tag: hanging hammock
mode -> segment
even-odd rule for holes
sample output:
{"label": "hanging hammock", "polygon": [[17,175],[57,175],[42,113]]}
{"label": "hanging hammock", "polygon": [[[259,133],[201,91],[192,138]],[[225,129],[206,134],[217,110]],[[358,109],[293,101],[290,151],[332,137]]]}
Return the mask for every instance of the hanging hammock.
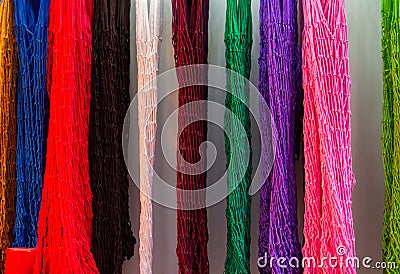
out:
{"label": "hanging hammock", "polygon": [[93,14],[93,0],[80,1],[72,0],[68,1],[52,0],[50,8],[48,64],[48,88],[50,103],[50,113],[45,172],[41,208],[39,215],[37,252],[34,273],[99,273],[91,251],[92,223],[92,195],[90,189],[88,155],[88,126],[90,95],[90,84],[92,36],[91,21]]}
{"label": "hanging hammock", "polygon": [[[384,217],[383,240],[383,260],[387,262],[393,262],[400,263],[400,250],[398,242],[400,231],[400,191],[399,187],[400,181],[400,148],[399,143],[395,141],[400,135],[400,125],[399,127],[400,113],[399,105],[400,99],[400,82],[398,78],[398,63],[400,59],[400,54],[398,50],[400,45],[399,39],[400,5],[398,1],[382,0],[382,26],[383,72],[384,83],[383,98],[382,142],[385,178],[385,204]],[[397,273],[397,270],[386,269],[386,273]]]}
{"label": "hanging hammock", "polygon": [[[355,257],[355,243],[351,207],[352,199],[351,192],[356,182],[352,170],[352,160],[350,144],[350,82],[348,62],[348,44],[344,0],[333,1],[323,0],[303,0],[304,23],[303,36],[303,70],[304,104],[304,143],[305,165],[305,221],[304,228],[305,244],[303,248],[303,256],[315,258],[318,263],[322,263],[322,258],[342,257],[345,263],[347,257]],[[322,271],[332,273],[343,273],[344,269],[340,267],[332,268],[327,262]],[[321,268],[309,267],[305,265],[305,273],[320,273]],[[356,273],[355,265],[345,269],[345,273]]]}
{"label": "hanging hammock", "polygon": [[136,37],[137,53],[138,75],[138,114],[140,162],[140,198],[141,206],[139,236],[140,244],[139,248],[140,274],[152,274],[153,248],[153,216],[151,196],[152,196],[152,189],[154,157],[155,151],[157,104],[157,84],[155,80],[158,74],[159,64],[159,52],[161,41],[163,9],[163,0],[154,0],[150,2],[150,15],[145,1],[136,1]]}
{"label": "hanging hammock", "polygon": [[128,194],[129,180],[127,171],[122,152],[122,131],[124,118],[130,102],[129,87],[129,67],[130,63],[129,46],[129,23],[130,1],[126,0],[113,1],[103,0],[94,0],[93,39],[92,99],[90,106],[90,124],[89,147],[90,182],[93,195],[93,246],[92,251],[100,273],[122,273],[122,264],[126,259],[130,259],[133,255],[136,241],[131,230],[131,225],[129,217],[129,198]]}
{"label": "hanging hammock", "polygon": [[13,247],[36,247],[37,237],[37,224],[40,207],[45,163],[45,149],[47,133],[48,105],[48,98],[46,88],[47,42],[49,0],[35,1],[15,0],[15,17],[16,21],[15,30],[18,48],[19,69],[18,73],[17,108],[17,168],[16,181],[17,187],[16,210],[16,221],[14,229],[15,237]]}
{"label": "hanging hammock", "polygon": [[17,63],[17,51],[14,33],[14,13],[13,0],[1,0],[0,4],[0,98],[0,193],[0,244],[1,248],[0,253],[0,272],[4,272],[5,252],[13,240],[12,231],[15,219],[15,180],[16,176],[15,172],[16,166],[15,159],[16,161],[16,101]]}
{"label": "hanging hammock", "polygon": [[[225,132],[232,132],[231,141],[225,136],[225,148],[227,161],[228,175],[228,192],[226,213],[227,223],[227,253],[225,261],[225,273],[250,273],[250,250],[251,198],[248,193],[251,182],[252,165],[251,167],[252,152],[250,148],[250,160],[244,177],[238,183],[238,172],[242,159],[236,158],[231,158],[231,152],[245,147],[247,143],[251,144],[251,123],[249,110],[243,102],[249,102],[249,84],[232,74],[228,74],[227,79],[227,88],[231,93],[226,93],[226,98],[225,105],[228,110],[239,119],[246,131],[245,134],[239,130],[235,130],[236,126],[234,121],[230,119],[226,111],[225,120]],[[225,32],[225,49],[226,67],[248,79],[250,78],[251,63],[252,29],[251,0],[227,0]],[[230,164],[232,168],[228,168]]]}
{"label": "hanging hammock", "polygon": [[[300,54],[297,43],[298,39],[297,30],[297,0],[262,0],[260,4],[260,55],[259,90],[268,104],[275,124],[275,136],[276,142],[275,159],[272,171],[261,189],[260,210],[259,256],[265,259],[265,267],[260,267],[260,273],[301,273],[301,268],[283,268],[278,266],[276,261],[270,266],[270,258],[286,258],[288,262],[292,257],[301,261],[301,250],[298,235],[296,183],[294,166],[295,160],[295,145],[294,141],[296,114],[301,97],[301,73]],[[266,159],[270,155],[265,155],[269,151],[262,151],[263,173],[269,172]],[[261,119],[263,130],[262,134],[267,134],[267,128],[271,126],[266,119]],[[266,117],[270,113],[260,105],[260,117]]]}
{"label": "hanging hammock", "polygon": [[[207,122],[202,119],[185,126],[185,122],[188,117],[200,117],[201,119],[206,117],[206,109],[195,104],[190,107],[181,107],[186,104],[200,100],[207,100],[208,90],[206,86],[189,86],[180,88],[178,94],[178,131],[181,135],[178,137],[177,178],[176,188],[186,190],[197,190],[206,188],[206,175],[203,161],[200,165],[187,166],[183,160],[191,164],[202,162],[201,155],[205,155],[205,146],[199,146],[207,140]],[[172,0],[173,18],[172,23],[174,54],[176,67],[197,64],[206,64],[208,53],[208,27],[209,5],[208,0]],[[177,249],[179,273],[200,273],[205,274],[209,273],[209,265],[207,251],[208,234],[207,225],[207,212],[205,208],[191,210],[177,210]],[[196,67],[179,70],[177,74],[178,81],[181,86],[191,82],[203,82],[208,72]],[[184,205],[187,201],[201,205],[205,203],[204,195],[197,196],[189,195],[182,195],[177,191],[177,205]],[[186,77],[194,77],[189,79]]]}

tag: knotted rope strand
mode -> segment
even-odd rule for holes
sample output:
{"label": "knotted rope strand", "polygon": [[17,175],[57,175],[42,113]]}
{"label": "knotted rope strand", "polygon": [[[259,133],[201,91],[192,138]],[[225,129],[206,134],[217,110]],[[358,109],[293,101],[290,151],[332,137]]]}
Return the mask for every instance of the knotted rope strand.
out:
{"label": "knotted rope strand", "polygon": [[14,5],[13,0],[2,0],[0,3],[0,110],[0,206],[0,272],[4,272],[5,254],[6,250],[12,242],[13,238],[13,229],[15,218],[15,200],[16,160],[16,95],[17,73],[18,64],[16,42],[14,34]]}
{"label": "knotted rope strand", "polygon": [[[303,38],[303,76],[304,98],[304,143],[305,165],[305,222],[304,226],[305,244],[303,248],[303,256],[315,258],[318,263],[322,263],[322,258],[330,258],[342,256],[344,260],[355,257],[355,243],[351,208],[352,198],[351,192],[355,184],[355,180],[352,170],[352,161],[350,141],[350,87],[351,83],[349,74],[347,29],[345,13],[344,0],[303,0],[304,21]],[[344,268],[339,266],[333,267],[325,262],[323,270],[332,273],[356,273],[355,265]],[[322,268],[305,265],[305,271],[311,273],[319,273]]]}
{"label": "knotted rope strand", "polygon": [[90,188],[88,154],[89,117],[90,97],[90,78],[92,59],[92,30],[93,0],[78,1],[72,0],[67,1],[57,0],[52,0],[50,6],[48,69],[48,88],[50,104],[50,113],[45,172],[41,207],[39,215],[37,252],[34,273],[99,273],[91,251],[92,233],[92,194]]}
{"label": "knotted rope strand", "polygon": [[15,238],[13,247],[36,247],[37,239],[37,224],[40,207],[45,164],[46,143],[48,119],[48,98],[46,89],[47,55],[48,45],[47,41],[49,17],[49,0],[28,2],[20,0],[15,0],[15,16],[16,22],[15,29],[17,41],[19,66],[17,91],[18,95],[17,114],[18,127],[17,142],[17,176],[16,223],[14,228]]}
{"label": "knotted rope strand", "polygon": [[[178,130],[180,134],[177,141],[178,145],[177,160],[177,189],[190,190],[205,189],[206,183],[205,161],[200,156],[205,154],[205,146],[199,146],[206,141],[207,135],[206,109],[202,103],[183,107],[187,104],[202,100],[207,100],[208,90],[206,86],[188,86],[179,88],[178,95]],[[208,49],[208,27],[209,5],[208,0],[172,0],[173,22],[172,22],[174,54],[176,67],[207,63]],[[205,274],[209,273],[209,267],[207,247],[208,238],[207,221],[207,212],[205,207],[193,210],[177,210],[177,249],[179,273],[197,273]],[[205,82],[208,72],[200,67],[192,66],[178,70],[177,75],[178,81],[181,86],[191,82]],[[177,191],[177,200],[178,206],[190,205],[203,207],[205,203],[205,197],[202,193],[198,195],[187,195]],[[196,121],[186,126],[185,121],[192,118]]]}
{"label": "knotted rope strand", "polygon": [[92,55],[93,61],[89,129],[89,159],[90,183],[93,194],[93,246],[92,250],[99,272],[109,274],[122,273],[122,265],[125,260],[131,258],[134,253],[134,245],[136,241],[132,233],[129,212],[129,198],[128,194],[129,182],[128,173],[123,156],[122,139],[123,123],[130,101],[129,86],[130,78],[129,74],[130,56],[129,52],[130,26],[129,14],[130,10],[130,0],[124,0],[111,1],[105,0],[94,0],[93,37],[93,50]]}
{"label": "knotted rope strand", "polygon": [[[300,54],[297,43],[298,39],[297,28],[297,0],[276,0],[270,1],[262,0],[260,7],[260,56],[259,89],[264,98],[268,103],[275,126],[275,132],[276,146],[274,164],[271,173],[261,189],[260,210],[259,256],[266,259],[266,267],[260,268],[260,273],[301,273],[301,268],[283,268],[278,266],[276,261],[270,266],[270,258],[286,258],[288,262],[292,257],[301,261],[301,250],[298,235],[296,183],[294,166],[295,160],[295,126],[297,110],[302,103],[301,98],[301,71]],[[266,116],[270,113],[260,103],[260,114],[263,133],[266,137],[271,126]],[[263,172],[269,172],[266,159],[270,156],[265,154],[269,151],[263,151]]]}
{"label": "knotted rope strand", "polygon": [[[226,212],[227,224],[227,252],[225,262],[225,273],[250,273],[250,248],[251,198],[248,193],[251,182],[252,164],[251,166],[252,152],[250,147],[249,161],[244,178],[238,181],[240,167],[242,159],[236,158],[231,158],[232,151],[244,148],[248,142],[251,148],[251,123],[249,110],[243,102],[249,102],[249,85],[234,74],[228,74],[226,79],[228,92],[226,95],[225,107],[236,116],[245,129],[246,133],[236,129],[240,126],[235,124],[235,121],[229,118],[228,111],[225,113],[224,126],[226,132],[232,133],[231,142],[225,133],[225,148],[227,161],[228,175],[228,192]],[[250,78],[251,62],[252,34],[252,25],[251,0],[227,0],[225,32],[225,49],[226,67],[248,79]]]}
{"label": "knotted rope strand", "polygon": [[[385,179],[385,196],[384,219],[383,238],[382,245],[383,261],[390,262],[400,263],[400,249],[397,241],[400,233],[400,218],[399,214],[400,206],[400,144],[398,140],[400,133],[400,127],[399,123],[400,119],[400,82],[398,78],[398,74],[400,55],[399,49],[400,45],[399,37],[400,25],[400,5],[398,1],[392,1],[382,0],[382,40],[383,74],[384,83],[383,92],[383,99],[382,138],[382,145]],[[390,269],[386,269],[384,273],[396,273],[398,270]]]}
{"label": "knotted rope strand", "polygon": [[158,74],[162,28],[163,6],[163,0],[152,0],[150,3],[150,11],[149,13],[146,1],[136,1],[136,37],[137,53],[138,75],[138,114],[140,162],[140,198],[141,206],[139,236],[140,244],[139,248],[140,274],[152,274],[153,248],[153,217],[152,202],[151,198],[152,194],[153,169],[155,153],[157,102],[157,85],[156,78]]}

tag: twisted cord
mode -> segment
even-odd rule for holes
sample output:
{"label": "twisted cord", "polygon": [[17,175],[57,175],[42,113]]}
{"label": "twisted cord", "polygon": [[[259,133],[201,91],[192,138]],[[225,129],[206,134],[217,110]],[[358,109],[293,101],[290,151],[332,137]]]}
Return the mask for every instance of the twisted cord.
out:
{"label": "twisted cord", "polygon": [[154,163],[155,151],[157,104],[157,85],[156,78],[158,74],[159,66],[159,51],[161,43],[163,8],[163,0],[155,0],[150,2],[150,13],[145,1],[136,1],[136,37],[137,53],[138,75],[138,112],[140,163],[140,198],[141,206],[139,236],[139,248],[140,274],[152,274],[153,248],[153,220],[152,203],[151,199],[152,193],[153,167]]}
{"label": "twisted cord", "polygon": [[[400,128],[399,124],[400,118],[400,94],[399,90],[400,84],[398,77],[398,60],[400,60],[400,54],[399,49],[400,43],[399,38],[399,31],[400,5],[398,1],[392,1],[382,0],[382,40],[383,74],[384,81],[383,94],[382,140],[382,144],[385,179],[385,199],[383,236],[382,247],[383,261],[400,263],[400,248],[398,242],[398,237],[400,230],[400,217],[399,213],[400,205],[400,191],[399,187],[400,169],[400,146],[397,140],[400,133]],[[390,269],[386,269],[385,273],[395,273],[397,270]]]}
{"label": "twisted cord", "polygon": [[[278,266],[276,261],[270,266],[270,258],[286,258],[288,262],[292,257],[301,261],[301,250],[298,235],[296,183],[295,176],[295,126],[297,111],[302,102],[299,100],[301,92],[301,69],[300,54],[297,43],[298,38],[297,29],[297,0],[276,0],[272,1],[262,0],[260,7],[260,27],[259,90],[268,103],[275,126],[276,151],[273,168],[267,180],[261,188],[260,213],[259,256],[266,260],[266,267],[260,269],[260,273],[301,273],[301,268],[283,268]],[[271,125],[267,116],[268,112],[260,103],[260,114],[264,139],[267,138],[268,130]],[[262,159],[264,176],[268,176],[267,155],[268,151],[263,151]],[[264,143],[263,148],[267,147]]]}
{"label": "twisted cord", "polygon": [[[227,88],[231,93],[226,93],[225,107],[236,116],[245,129],[245,133],[235,129],[240,126],[235,124],[235,120],[230,119],[227,110],[224,121],[225,125],[225,132],[232,133],[231,142],[225,133],[225,149],[227,161],[228,175],[228,192],[226,212],[227,224],[227,252],[225,262],[225,273],[250,273],[250,250],[251,198],[248,193],[251,182],[252,164],[251,166],[252,153],[250,144],[250,161],[247,167],[244,178],[238,181],[239,175],[238,175],[242,159],[235,158],[231,158],[232,151],[243,149],[247,143],[251,144],[251,123],[249,110],[243,102],[249,102],[249,84],[234,74],[227,74]],[[226,67],[231,70],[249,79],[251,67],[252,29],[251,0],[227,0],[225,35],[225,49]]]}
{"label": "twisted cord", "polygon": [[12,0],[2,0],[0,3],[0,110],[0,198],[0,272],[4,272],[5,255],[6,249],[11,245],[13,238],[12,230],[14,225],[15,216],[16,160],[16,95],[17,73],[18,64],[16,42],[14,34],[14,5]]}
{"label": "twisted cord", "polygon": [[[187,104],[201,100],[207,100],[208,90],[206,86],[190,86],[180,88],[178,92],[178,129],[180,133],[178,137],[177,168],[177,189],[192,190],[204,189],[206,185],[205,161],[200,157],[205,154],[205,146],[200,146],[207,139],[207,124],[205,120],[207,113],[206,107],[196,107],[196,103],[190,107],[181,107]],[[172,0],[173,19],[172,24],[173,33],[172,38],[174,49],[174,55],[176,67],[198,64],[206,64],[208,53],[208,30],[209,0]],[[205,208],[191,210],[177,210],[177,249],[179,273],[205,274],[209,273],[209,266],[207,248],[208,237],[207,222],[207,212]],[[183,85],[189,81],[205,81],[208,73],[199,67],[191,67],[178,71],[177,76],[179,84]],[[204,205],[206,197],[202,194],[184,195],[177,191],[177,203],[182,206],[187,202],[193,204]],[[185,126],[186,119],[190,119],[195,122]],[[192,165],[201,161],[201,165]]]}
{"label": "twisted cord", "polygon": [[[303,249],[303,256],[312,257],[321,263],[322,258],[338,257],[339,248],[346,251],[342,259],[355,256],[355,243],[351,208],[352,200],[351,192],[355,184],[355,180],[352,170],[352,162],[350,140],[350,89],[351,83],[349,73],[347,27],[346,22],[344,0],[329,1],[325,0],[303,0],[304,23],[303,36],[303,76],[304,98],[304,143],[305,165],[305,222],[304,226],[305,243]],[[355,265],[345,268],[333,267],[326,263],[322,271],[329,273],[356,273]],[[321,269],[305,265],[305,273],[320,273]]]}
{"label": "twisted cord", "polygon": [[15,30],[18,48],[18,59],[19,63],[17,93],[17,166],[16,184],[17,188],[16,205],[16,222],[14,228],[15,237],[13,247],[36,247],[37,239],[37,224],[40,207],[44,173],[48,117],[48,98],[46,90],[47,42],[49,15],[49,0],[28,2],[20,0],[15,0]]}
{"label": "twisted cord", "polygon": [[93,37],[93,50],[92,55],[93,59],[89,130],[89,161],[90,183],[93,194],[93,234],[92,238],[93,244],[92,250],[99,272],[107,274],[122,273],[122,265],[125,260],[131,258],[134,253],[134,245],[136,241],[131,230],[131,225],[129,217],[129,197],[128,193],[129,183],[127,168],[124,161],[122,150],[122,134],[123,122],[130,102],[129,91],[129,66],[130,62],[129,49],[129,22],[130,0],[111,1],[103,0],[94,0]]}
{"label": "twisted cord", "polygon": [[90,188],[89,174],[88,151],[90,84],[92,37],[91,23],[93,15],[93,0],[75,1],[52,0],[50,6],[48,69],[47,85],[50,103],[50,113],[45,172],[41,207],[39,215],[37,254],[33,273],[99,273],[90,249],[92,240],[92,194]]}

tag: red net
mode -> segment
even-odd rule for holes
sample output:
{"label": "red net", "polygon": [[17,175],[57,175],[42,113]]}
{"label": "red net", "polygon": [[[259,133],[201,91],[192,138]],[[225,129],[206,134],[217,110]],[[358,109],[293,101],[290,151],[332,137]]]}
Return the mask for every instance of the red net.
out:
{"label": "red net", "polygon": [[50,102],[50,114],[46,164],[41,210],[39,215],[38,238],[38,254],[35,266],[35,273],[98,273],[93,256],[90,251],[92,230],[92,197],[89,181],[88,152],[88,125],[89,117],[92,33],[91,22],[93,11],[93,0],[78,1],[74,0],[67,1],[53,0],[50,7],[48,70],[48,87]]}

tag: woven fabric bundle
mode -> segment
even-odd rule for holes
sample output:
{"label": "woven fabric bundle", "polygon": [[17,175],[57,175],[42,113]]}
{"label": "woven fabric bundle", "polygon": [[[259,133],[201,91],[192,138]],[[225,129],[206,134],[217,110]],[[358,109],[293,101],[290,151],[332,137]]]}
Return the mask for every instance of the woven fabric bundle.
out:
{"label": "woven fabric bundle", "polygon": [[[188,107],[181,107],[186,104],[200,100],[208,100],[208,90],[206,86],[188,86],[179,88],[178,95],[178,130],[180,134],[178,138],[177,173],[177,188],[185,190],[197,190],[206,188],[206,176],[204,162],[200,155],[205,155],[205,146],[199,147],[207,139],[207,124],[205,120],[200,120],[206,117],[206,109],[198,104],[193,104]],[[209,0],[172,0],[173,18],[172,22],[174,54],[176,67],[198,64],[206,64],[208,55],[208,30]],[[207,248],[208,237],[207,222],[207,212],[205,208],[191,210],[177,210],[177,249],[179,273],[198,273],[204,274],[209,273],[209,266]],[[201,67],[191,67],[177,71],[177,77],[180,85],[193,82],[205,82],[208,73]],[[205,205],[205,196],[201,194],[185,195],[177,191],[177,204],[182,208],[187,203],[194,205]],[[186,121],[190,120],[196,121],[186,126]],[[190,165],[201,162],[201,165]]]}
{"label": "woven fabric bundle", "polygon": [[50,6],[48,69],[48,76],[47,80],[50,103],[50,113],[45,172],[41,207],[39,215],[37,252],[34,273],[99,273],[92,254],[90,251],[92,238],[92,196],[89,179],[88,147],[90,90],[92,35],[91,21],[93,14],[93,0],[80,1],[72,0],[68,1],[52,0]]}
{"label": "woven fabric bundle", "polygon": [[94,0],[93,37],[93,55],[92,84],[90,110],[89,156],[90,174],[90,183],[93,195],[93,246],[92,251],[100,273],[122,273],[122,263],[133,256],[136,240],[133,236],[129,215],[129,179],[122,151],[122,134],[123,122],[130,102],[129,85],[130,80],[129,73],[130,58],[129,51],[129,43],[130,39],[129,24],[130,0],[111,1],[105,0]]}
{"label": "woven fabric bundle", "polygon": [[[251,145],[251,123],[249,110],[244,102],[249,102],[249,84],[241,78],[233,74],[227,73],[227,88],[229,92],[226,94],[225,107],[234,114],[245,129],[245,132],[240,131],[234,120],[227,115],[227,110],[224,121],[225,131],[232,133],[230,141],[225,134],[225,149],[227,161],[228,173],[228,192],[226,212],[227,224],[227,252],[225,262],[225,273],[250,273],[250,248],[251,198],[248,193],[251,182],[252,164],[251,166],[252,152],[250,148],[249,162],[243,178],[238,175],[240,168],[243,164],[241,159],[237,157],[231,158],[231,151],[240,150],[245,147],[247,143]],[[227,0],[225,32],[225,49],[226,67],[249,80],[251,67],[252,29],[251,0]]]}
{"label": "woven fabric bundle", "polygon": [[2,0],[0,3],[0,110],[0,204],[0,272],[4,271],[5,251],[10,245],[13,239],[12,231],[15,219],[15,205],[16,155],[16,94],[17,72],[18,65],[17,60],[17,51],[14,33],[14,7],[13,0]]}
{"label": "woven fabric bundle", "polygon": [[[259,256],[265,258],[266,267],[260,267],[260,273],[302,273],[300,268],[283,268],[278,266],[276,260],[271,267],[270,258],[285,258],[289,261],[292,257],[301,260],[301,250],[298,237],[297,204],[295,172],[294,166],[295,160],[295,125],[298,106],[302,104],[301,97],[301,71],[300,54],[297,43],[298,39],[297,30],[297,0],[262,0],[260,4],[260,27],[259,90],[269,106],[275,127],[275,136],[276,144],[274,165],[268,178],[261,188],[260,213]],[[267,136],[270,123],[266,116],[270,113],[260,103],[260,113],[263,135]],[[265,155],[268,151],[263,150],[262,160],[263,164],[263,174],[269,171],[266,159],[270,155]]]}
{"label": "woven fabric bundle", "polygon": [[[382,0],[382,36],[383,77],[384,81],[383,98],[382,144],[385,178],[385,200],[384,217],[383,240],[383,260],[387,262],[393,262],[400,263],[400,250],[398,242],[400,231],[400,163],[400,144],[396,140],[400,134],[400,81],[398,78],[399,72],[398,63],[400,59],[400,55],[399,51],[400,43],[398,37],[400,29],[400,3],[396,1]],[[391,269],[386,269],[386,273],[397,273],[397,270]]]}
{"label": "woven fabric bundle", "polygon": [[48,44],[47,42],[49,15],[49,0],[35,1],[15,0],[15,30],[17,42],[19,63],[17,93],[18,100],[17,107],[17,167],[16,182],[17,186],[16,207],[16,220],[14,229],[15,237],[13,247],[36,247],[38,218],[40,207],[44,173],[48,116],[48,98],[46,89],[47,57]]}
{"label": "woven fabric bundle", "polygon": [[[350,89],[351,83],[349,74],[347,29],[344,0],[303,0],[304,23],[303,36],[303,76],[304,98],[304,143],[305,165],[305,218],[304,229],[305,243],[303,249],[303,256],[315,258],[318,264],[323,263],[322,258],[342,257],[345,263],[346,258],[355,256],[355,243],[351,208],[352,200],[351,192],[355,184],[355,180],[352,170],[352,160],[350,142]],[[324,269],[305,266],[305,273],[318,273],[322,271],[332,273],[356,273],[355,265],[344,269],[339,266],[333,267],[325,261]]]}
{"label": "woven fabric bundle", "polygon": [[136,37],[137,53],[138,75],[138,114],[140,162],[140,200],[141,206],[139,236],[139,245],[140,274],[152,274],[153,248],[153,213],[151,197],[152,193],[153,169],[155,152],[157,105],[157,85],[156,78],[158,74],[159,66],[159,51],[161,43],[163,8],[163,0],[151,0],[149,10],[145,1],[136,1]]}

